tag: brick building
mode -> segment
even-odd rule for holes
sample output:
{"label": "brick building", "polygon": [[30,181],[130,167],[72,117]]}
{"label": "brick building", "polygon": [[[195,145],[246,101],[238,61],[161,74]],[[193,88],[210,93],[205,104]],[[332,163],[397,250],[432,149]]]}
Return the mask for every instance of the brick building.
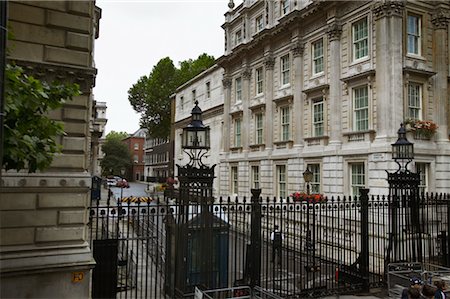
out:
{"label": "brick building", "polygon": [[126,175],[125,173],[126,178],[132,181],[144,181],[144,163],[145,165],[144,156],[145,156],[144,149],[146,130],[144,129],[139,129],[128,137],[122,140],[127,146],[132,156],[132,164],[130,168],[126,170]]}

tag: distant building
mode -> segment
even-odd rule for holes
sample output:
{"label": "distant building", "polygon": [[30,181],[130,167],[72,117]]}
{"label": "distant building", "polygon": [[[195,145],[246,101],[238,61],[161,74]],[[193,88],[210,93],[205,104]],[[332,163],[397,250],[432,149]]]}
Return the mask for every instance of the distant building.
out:
{"label": "distant building", "polygon": [[94,65],[94,44],[99,32],[100,8],[95,6],[95,1],[2,1],[0,7],[8,7],[8,31],[12,33],[8,43],[7,60],[23,68],[27,74],[44,81],[54,81],[76,83],[80,86],[81,94],[66,102],[62,108],[51,112],[50,117],[63,123],[66,135],[58,137],[58,141],[62,146],[62,153],[55,155],[50,168],[44,171],[35,173],[8,171],[2,171],[0,190],[0,216],[2,220],[0,226],[0,292],[2,298],[90,298],[91,270],[95,265],[88,239],[88,207],[90,203],[91,172],[93,168],[91,155],[100,133],[95,127],[93,112],[95,106],[92,94],[97,71]]}
{"label": "distant building", "polygon": [[203,162],[210,166],[216,163],[214,186],[214,194],[218,195],[223,193],[220,187],[223,174],[220,171],[220,159],[223,148],[223,140],[228,138],[223,131],[223,125],[224,109],[223,111],[224,95],[222,85],[223,73],[223,69],[216,64],[210,68],[181,86],[177,89],[173,98],[174,114],[173,136],[174,146],[174,166],[175,176],[177,175],[176,164],[183,166],[189,163],[189,158],[187,154],[183,152],[181,145],[182,131],[183,127],[187,126],[191,120],[191,112],[195,105],[195,101],[198,101],[198,105],[202,110],[203,123],[210,128],[210,142],[211,148],[207,154],[203,157]]}
{"label": "distant building", "polygon": [[144,163],[145,165],[144,156],[144,148],[145,138],[147,130],[141,128],[122,141],[128,146],[132,156],[132,164],[130,168],[126,172],[125,176],[131,181],[144,181]]}
{"label": "distant building", "polygon": [[107,122],[106,113],[107,107],[106,102],[102,102],[94,101],[93,118],[93,134],[96,137],[92,139],[92,156],[91,154],[92,162],[91,164],[92,168],[92,174],[94,175],[101,176],[102,170],[100,164],[101,161],[104,156],[104,154],[101,149],[102,145],[105,140],[105,127]]}
{"label": "distant building", "polygon": [[147,182],[166,182],[166,180],[173,172],[169,167],[170,147],[170,143],[168,139],[158,138],[154,138],[147,136],[145,143],[145,176]]}

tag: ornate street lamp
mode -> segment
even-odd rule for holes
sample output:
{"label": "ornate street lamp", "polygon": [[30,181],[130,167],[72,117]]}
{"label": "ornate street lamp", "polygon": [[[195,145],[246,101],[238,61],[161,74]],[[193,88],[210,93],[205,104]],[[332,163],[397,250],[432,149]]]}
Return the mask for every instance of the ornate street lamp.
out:
{"label": "ornate street lamp", "polygon": [[194,166],[202,166],[204,165],[201,160],[203,156],[207,153],[210,148],[210,128],[204,125],[202,119],[202,111],[198,105],[198,101],[195,101],[195,106],[192,110],[191,115],[191,121],[189,125],[183,128],[182,139],[182,149],[189,155],[190,159],[189,165]]}
{"label": "ornate street lamp", "polygon": [[[311,236],[310,219],[310,207],[309,202],[310,204],[309,197],[307,199],[307,232],[306,241],[307,261],[307,265],[305,265],[305,269],[307,273],[320,271],[320,267],[316,265],[315,254],[315,231],[314,227],[313,228],[313,233]],[[306,191],[308,196],[310,195],[310,184],[313,179],[313,174],[308,167],[303,173],[303,177],[306,184]],[[313,225],[315,225],[315,214],[313,211]],[[313,274],[313,285],[315,285],[315,280]],[[309,259],[312,252],[312,260]]]}
{"label": "ornate street lamp", "polygon": [[414,158],[414,144],[408,141],[406,137],[406,130],[402,122],[398,131],[398,138],[396,142],[392,146],[392,157],[399,166],[399,170],[407,171],[407,166]]}
{"label": "ornate street lamp", "polygon": [[303,177],[306,184],[307,191],[307,195],[311,194],[310,193],[310,182],[311,184],[313,177],[313,173],[309,170],[308,166],[305,171],[303,173]]}

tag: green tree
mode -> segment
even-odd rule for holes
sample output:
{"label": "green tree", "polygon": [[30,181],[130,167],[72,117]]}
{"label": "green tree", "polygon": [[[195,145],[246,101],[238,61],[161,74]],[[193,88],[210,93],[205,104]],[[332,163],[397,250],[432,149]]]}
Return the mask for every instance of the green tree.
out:
{"label": "green tree", "polygon": [[122,140],[130,136],[129,135],[129,134],[125,132],[121,131],[122,132],[111,131],[111,132],[107,134],[106,138],[107,140],[114,139],[121,141]]}
{"label": "green tree", "polygon": [[64,84],[57,82],[48,83],[37,79],[24,73],[22,68],[7,64],[5,70],[5,106],[3,156],[2,165],[6,170],[13,169],[17,170],[26,169],[31,173],[48,168],[52,162],[54,154],[61,152],[62,146],[56,142],[56,137],[64,134],[63,123],[48,118],[48,112],[61,107],[64,103],[80,93],[78,84]]}
{"label": "green tree", "polygon": [[132,160],[132,156],[126,144],[122,142],[122,138],[117,138],[120,133],[112,132],[107,135],[105,143],[102,145],[102,149],[104,156],[100,163],[102,170],[102,176],[113,175],[118,175],[121,173],[121,169],[127,169],[131,166]]}
{"label": "green tree", "polygon": [[170,130],[170,97],[175,91],[177,87],[183,84],[211,66],[215,63],[214,57],[206,54],[202,54],[195,60],[190,59],[179,63],[180,67],[179,69],[175,67],[172,60],[168,57],[161,59],[153,68],[149,76],[143,76],[128,90],[128,98],[134,110],[141,114],[141,127],[147,128],[150,136],[157,138],[165,138],[169,136]]}

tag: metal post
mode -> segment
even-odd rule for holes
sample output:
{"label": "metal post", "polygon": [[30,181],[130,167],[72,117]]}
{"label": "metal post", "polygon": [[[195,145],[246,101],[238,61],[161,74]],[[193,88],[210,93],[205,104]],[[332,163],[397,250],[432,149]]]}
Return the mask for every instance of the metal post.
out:
{"label": "metal post", "polygon": [[361,227],[361,242],[360,265],[360,272],[362,276],[364,281],[363,286],[364,291],[367,292],[369,291],[369,239],[368,206],[368,202],[369,198],[368,195],[369,189],[365,188],[361,188],[360,191],[361,213],[361,219],[360,223]]}
{"label": "metal post", "polygon": [[446,240],[447,244],[446,251],[447,252],[446,265],[448,267],[450,267],[450,194],[446,194],[448,195],[443,198],[446,199],[447,207],[447,233]]}
{"label": "metal post", "polygon": [[261,189],[251,189],[252,196],[251,229],[251,255],[249,277],[250,275],[250,287],[253,288],[256,286],[260,286],[261,278],[261,208],[260,199]]}

